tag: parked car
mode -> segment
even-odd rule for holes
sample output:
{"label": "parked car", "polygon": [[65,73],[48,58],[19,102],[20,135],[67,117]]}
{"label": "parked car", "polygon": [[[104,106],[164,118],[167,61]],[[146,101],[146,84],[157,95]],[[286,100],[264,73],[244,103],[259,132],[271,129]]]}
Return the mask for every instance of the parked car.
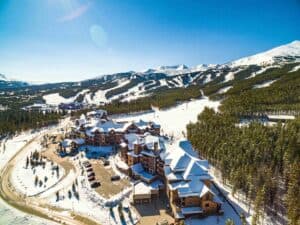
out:
{"label": "parked car", "polygon": [[95,176],[95,173],[93,172],[89,173],[88,172],[88,177]]}
{"label": "parked car", "polygon": [[93,172],[93,168],[91,167],[86,170],[89,174],[89,172]]}
{"label": "parked car", "polygon": [[100,186],[101,185],[100,182],[96,181],[95,181],[91,183],[91,188],[96,188]]}
{"label": "parked car", "polygon": [[90,182],[95,180],[95,177],[93,176],[91,177],[89,177],[88,180]]}
{"label": "parked car", "polygon": [[120,180],[120,176],[118,175],[113,176],[111,177],[111,181],[116,181]]}

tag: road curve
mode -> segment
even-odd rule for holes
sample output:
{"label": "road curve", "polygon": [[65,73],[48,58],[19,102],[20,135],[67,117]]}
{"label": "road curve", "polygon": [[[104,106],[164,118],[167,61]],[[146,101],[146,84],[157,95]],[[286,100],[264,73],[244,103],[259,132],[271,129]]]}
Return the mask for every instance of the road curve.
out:
{"label": "road curve", "polygon": [[10,177],[15,164],[16,166],[17,160],[19,155],[26,151],[28,146],[35,141],[39,140],[42,135],[38,135],[26,143],[8,162],[3,168],[0,174],[0,197],[6,202],[13,207],[28,214],[29,214],[61,224],[72,225],[85,225],[89,224],[94,225],[99,224],[94,221],[72,212],[73,216],[69,216],[64,213],[62,213],[62,209],[56,208],[47,204],[41,204],[38,198],[32,197],[27,197],[17,192],[14,188],[10,180]]}

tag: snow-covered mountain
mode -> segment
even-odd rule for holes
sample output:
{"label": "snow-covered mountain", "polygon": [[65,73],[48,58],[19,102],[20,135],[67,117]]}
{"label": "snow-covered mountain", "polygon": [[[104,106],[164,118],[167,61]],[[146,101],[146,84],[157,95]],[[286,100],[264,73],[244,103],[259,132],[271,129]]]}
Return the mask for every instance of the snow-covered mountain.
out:
{"label": "snow-covered mountain", "polygon": [[1,74],[0,75],[0,81],[8,81],[7,77],[5,75]]}
{"label": "snow-covered mountain", "polygon": [[249,57],[245,57],[235,61],[234,61],[228,64],[232,66],[253,65],[258,65],[262,66],[271,65],[277,63],[293,61],[300,61],[300,41],[292,41],[294,42],[274,48],[268,51],[257,54]]}
{"label": "snow-covered mountain", "polygon": [[27,82],[19,81],[7,78],[4,74],[0,74],[0,91],[1,89],[14,88],[23,87],[28,85],[28,83]]}
{"label": "snow-covered mountain", "polygon": [[[280,68],[285,64],[299,62],[299,64],[295,66],[294,70],[298,70],[300,63],[300,41],[296,41],[275,48],[268,51],[220,65],[210,64],[201,64],[194,67],[189,67],[185,65],[165,66],[160,66],[156,68],[151,68],[141,72],[132,71],[101,76],[79,82],[69,82],[53,84],[35,85],[26,86],[32,90],[42,92],[44,100],[48,103],[55,104],[77,101],[97,105],[113,101],[113,100],[128,101],[142,97],[148,96],[158,91],[163,91],[174,88],[185,88],[194,85],[198,85],[202,88],[211,84],[219,84],[224,88],[216,91],[219,93],[224,93],[230,89],[231,83],[235,80],[249,79],[259,75],[271,68]],[[22,87],[28,84],[23,82],[9,81],[5,76],[0,75],[0,89]]]}

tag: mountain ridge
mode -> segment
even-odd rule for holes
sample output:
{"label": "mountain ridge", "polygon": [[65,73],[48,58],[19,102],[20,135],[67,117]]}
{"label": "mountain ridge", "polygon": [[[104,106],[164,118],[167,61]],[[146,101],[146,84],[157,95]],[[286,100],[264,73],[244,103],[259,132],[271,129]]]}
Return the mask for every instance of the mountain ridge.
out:
{"label": "mountain ridge", "polygon": [[[294,41],[292,43],[280,46],[264,52],[237,60],[224,64],[203,64],[193,67],[187,67],[185,64],[169,66],[161,66],[155,69],[149,69],[141,72],[131,71],[99,76],[77,82],[68,82],[41,84],[33,84],[21,82],[0,80],[0,90],[15,91],[21,92],[25,86],[28,93],[33,93],[38,99],[50,104],[57,104],[76,101],[91,105],[99,105],[109,103],[113,101],[118,101],[122,102],[135,100],[142,97],[150,96],[155,93],[172,89],[185,88],[197,85],[201,88],[214,87],[210,89],[223,94],[230,90],[232,83],[237,80],[243,80],[253,78],[262,74],[271,69],[279,68],[286,64],[296,63],[300,62],[300,41]],[[269,80],[265,80],[268,84],[273,85]],[[293,70],[298,70],[297,64]],[[267,87],[266,85],[261,87]]]}

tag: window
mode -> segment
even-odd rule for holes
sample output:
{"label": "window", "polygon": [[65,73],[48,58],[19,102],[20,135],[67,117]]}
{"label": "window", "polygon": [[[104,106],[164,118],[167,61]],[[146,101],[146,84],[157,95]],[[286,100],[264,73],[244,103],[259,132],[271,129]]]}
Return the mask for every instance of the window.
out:
{"label": "window", "polygon": [[205,208],[208,208],[209,207],[209,203],[206,203],[205,206]]}

